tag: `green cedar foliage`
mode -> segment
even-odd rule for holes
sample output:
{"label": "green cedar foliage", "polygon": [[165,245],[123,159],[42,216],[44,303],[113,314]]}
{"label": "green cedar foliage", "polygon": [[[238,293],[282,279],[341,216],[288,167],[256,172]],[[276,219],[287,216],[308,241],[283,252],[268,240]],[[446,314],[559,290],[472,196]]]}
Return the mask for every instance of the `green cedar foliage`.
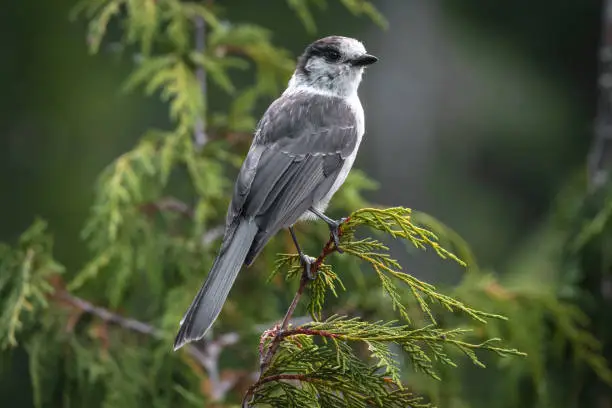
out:
{"label": "green cedar foliage", "polygon": [[[241,399],[260,406],[418,407],[441,401],[438,384],[449,384],[458,375],[446,376],[446,367],[457,367],[462,356],[484,367],[481,351],[502,356],[522,354],[497,344],[502,335],[520,348],[531,344],[519,335],[520,315],[511,313],[512,321],[481,310],[510,311],[503,301],[482,302],[494,286],[481,284],[484,275],[471,271],[452,297],[402,271],[382,241],[385,235],[463,264],[460,259],[441,245],[438,235],[456,244],[460,257],[472,264],[469,252],[454,233],[427,216],[402,208],[370,208],[360,194],[376,185],[356,169],[334,200],[332,211],[353,212],[342,231],[342,257],[327,257],[336,250],[328,240],[319,259],[317,279],[304,285],[308,289],[307,322],[291,324],[284,332],[256,328],[262,322],[276,321],[288,303],[291,284],[281,278],[302,278],[296,255],[275,255],[291,246],[279,236],[270,243],[247,274],[242,275],[233,293],[248,293],[248,297],[230,296],[209,340],[176,353],[170,351],[177,324],[214,257],[233,178],[255,124],[254,107],[258,101],[275,97],[285,85],[295,62],[288,52],[273,45],[271,31],[251,24],[234,24],[222,19],[223,9],[215,3],[172,0],[83,0],[74,12],[88,21],[88,43],[92,54],[100,51],[111,21],[120,23],[126,50],[137,54],[136,67],[125,83],[125,91],[141,89],[167,103],[173,129],[153,129],[143,135],[135,147],[114,160],[99,176],[91,212],[81,234],[89,247],[90,260],[78,270],[65,270],[52,257],[52,239],[43,221],[36,221],[15,246],[0,246],[0,342],[5,354],[19,346],[27,351],[34,406],[129,408],[137,406],[174,407],[202,406],[212,401],[222,406],[236,406]],[[591,351],[592,341],[571,317],[559,322],[564,338]],[[308,31],[316,29],[310,8],[324,6],[323,0],[288,0]],[[385,21],[368,0],[340,0],[347,9],[384,25]],[[327,239],[324,226],[300,225],[306,249],[319,248]],[[220,112],[208,109],[206,85],[231,95],[231,103]],[[542,365],[539,351],[531,346],[527,362],[537,379]],[[236,87],[233,74],[243,70],[255,72],[251,85]],[[253,362],[262,358],[271,350],[275,351],[257,379]],[[363,309],[384,317],[384,321],[353,317]],[[596,367],[599,356],[595,350],[584,359]],[[532,328],[540,329],[543,317],[535,317]],[[233,348],[233,356],[219,355],[224,348]],[[260,278],[274,269],[268,284]],[[361,229],[377,238],[357,235]],[[422,373],[430,382],[413,375]]]}
{"label": "green cedar foliage", "polygon": [[[406,390],[401,378],[397,356],[391,348],[397,348],[408,357],[412,369],[439,381],[435,363],[457,367],[448,349],[454,349],[469,357],[475,365],[485,367],[474,351],[479,350],[494,352],[500,356],[523,355],[519,351],[498,346],[499,339],[491,338],[479,343],[472,343],[465,339],[470,330],[458,328],[445,330],[436,324],[432,305],[437,305],[451,312],[456,311],[480,323],[486,323],[488,319],[505,319],[501,316],[476,310],[455,299],[437,292],[433,286],[401,271],[400,264],[389,255],[388,248],[381,242],[373,238],[357,239],[355,235],[359,226],[366,226],[407,241],[419,249],[432,248],[440,257],[452,259],[463,265],[463,261],[442,247],[434,233],[413,223],[411,210],[399,207],[385,209],[367,208],[353,212],[342,227],[340,247],[346,254],[353,256],[370,265],[375,272],[385,293],[400,317],[399,321],[369,322],[359,318],[334,316],[319,322],[327,288],[337,297],[337,287],[344,288],[340,278],[324,260],[336,249],[330,239],[313,265],[319,274],[312,284],[309,309],[314,321],[288,330],[275,329],[262,335],[262,356],[280,340],[278,352],[272,357],[271,364],[262,371],[260,380],[250,389],[253,404],[266,404],[277,407],[322,406],[338,407],[401,406],[426,407],[430,405]],[[397,285],[405,285],[430,324],[419,327],[414,325]],[[298,255],[284,255],[279,258],[273,275],[287,269],[289,278],[302,275]],[[287,378],[298,384],[286,383]]]}
{"label": "green cedar foliage", "polygon": [[[503,382],[498,378],[478,378],[481,387],[490,390],[488,398],[472,399],[471,407],[553,406],[573,408],[596,405],[596,401],[609,398],[612,379],[610,334],[610,301],[605,292],[609,268],[605,266],[609,258],[605,249],[610,230],[611,198],[610,189],[591,193],[585,184],[586,178],[580,173],[558,197],[550,217],[537,234],[526,242],[524,250],[516,255],[509,272],[500,274],[472,267],[451,294],[481,309],[494,310],[507,317],[508,321],[491,320],[487,325],[476,328],[481,336],[501,337],[528,355],[527,359],[513,359],[510,365],[503,364],[504,370]],[[411,384],[424,387],[439,405],[463,406],[468,398],[458,398],[459,390],[467,383],[447,372],[439,384],[411,377]],[[444,229],[427,215],[419,214],[416,220],[426,223],[435,230]],[[454,319],[447,319],[446,324],[454,324]]]}

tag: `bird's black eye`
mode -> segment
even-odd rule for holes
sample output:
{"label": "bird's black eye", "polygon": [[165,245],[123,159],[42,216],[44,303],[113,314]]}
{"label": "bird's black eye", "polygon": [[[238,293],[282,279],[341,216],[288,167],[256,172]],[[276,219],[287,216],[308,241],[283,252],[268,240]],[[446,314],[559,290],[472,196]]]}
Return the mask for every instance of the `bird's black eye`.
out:
{"label": "bird's black eye", "polygon": [[325,59],[329,62],[335,62],[339,61],[341,56],[339,52],[335,50],[331,49],[329,49],[325,51],[324,54]]}

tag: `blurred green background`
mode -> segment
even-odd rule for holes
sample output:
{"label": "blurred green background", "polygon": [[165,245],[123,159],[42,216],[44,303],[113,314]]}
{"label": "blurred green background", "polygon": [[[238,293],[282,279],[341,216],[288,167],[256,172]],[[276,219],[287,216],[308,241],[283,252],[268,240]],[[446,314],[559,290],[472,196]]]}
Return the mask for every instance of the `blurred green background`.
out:
{"label": "blurred green background", "polygon": [[[296,56],[315,36],[338,33],[360,37],[383,61],[369,73],[361,91],[368,114],[368,137],[357,163],[382,185],[375,198],[385,204],[408,204],[437,215],[467,237],[483,263],[501,266],[523,236],[541,220],[557,191],[571,173],[583,165],[591,138],[596,99],[596,74],[601,5],[598,1],[539,2],[517,1],[502,5],[484,1],[380,2],[379,8],[390,21],[389,30],[382,30],[366,19],[354,18],[336,2],[316,14],[319,30],[314,37],[297,24],[292,12],[281,0],[271,1],[264,12],[256,3],[224,0],[228,19],[258,23],[273,30],[275,43],[291,50]],[[0,111],[3,203],[1,239],[15,237],[38,213],[50,221],[62,245],[57,248],[63,261],[75,266],[80,260],[78,234],[91,199],[91,183],[104,165],[133,144],[144,128],[164,124],[167,115],[156,99],[119,93],[120,84],[132,67],[128,58],[113,58],[113,44],[106,44],[101,55],[89,56],[84,39],[84,22],[71,23],[68,17],[73,1],[59,1],[49,4],[31,1],[6,2],[0,15],[4,34],[1,70],[2,92]]]}
{"label": "blurred green background", "polygon": [[[482,267],[509,274],[529,263],[546,261],[533,243],[549,222],[559,193],[584,168],[593,133],[597,96],[597,63],[603,3],[593,0],[492,2],[485,0],[390,0],[374,2],[390,24],[385,31],[366,18],[354,18],[336,1],[316,13],[317,34],[307,33],[283,0],[255,1],[226,0],[221,2],[228,20],[253,22],[273,30],[272,41],[298,55],[306,44],[319,36],[338,34],[360,38],[381,61],[367,73],[360,92],[367,118],[367,135],[356,165],[381,184],[368,198],[380,204],[408,206],[432,214],[466,238]],[[145,130],[153,126],[169,127],[165,106],[155,98],[120,93],[120,85],[133,67],[133,61],[113,43],[120,28],[114,27],[98,55],[88,55],[84,21],[69,21],[73,0],[47,2],[22,0],[3,3],[0,13],[0,193],[3,201],[0,213],[0,241],[14,241],[38,214],[48,220],[56,240],[55,256],[69,268],[78,268],[89,258],[79,235],[93,198],[92,184],[101,170],[118,155],[131,148]],[[429,258],[412,259],[398,246],[394,248],[408,271],[430,282],[455,282],[460,276],[433,266]],[[5,406],[27,406],[27,374],[25,367],[0,381],[0,401],[17,401]],[[612,408],[610,389],[604,386],[597,406],[587,401],[575,406]],[[228,97],[212,92],[209,96],[212,106]],[[267,107],[261,102],[256,117]],[[611,338],[599,338],[609,345]]]}

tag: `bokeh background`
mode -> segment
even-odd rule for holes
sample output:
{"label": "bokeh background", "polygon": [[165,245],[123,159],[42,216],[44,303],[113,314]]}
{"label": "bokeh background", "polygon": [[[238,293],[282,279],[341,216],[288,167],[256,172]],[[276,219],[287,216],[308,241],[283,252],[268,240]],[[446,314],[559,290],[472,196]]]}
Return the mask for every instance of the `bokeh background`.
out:
{"label": "bokeh background", "polygon": [[[330,2],[324,10],[315,10],[317,34],[306,32],[284,0],[254,1],[224,0],[222,5],[229,20],[254,22],[272,30],[274,44],[287,48],[296,57],[312,39],[333,33],[361,38],[370,52],[380,57],[380,63],[367,71],[360,93],[367,116],[367,133],[356,165],[380,184],[378,189],[368,193],[369,200],[388,206],[404,205],[429,213],[459,233],[469,245],[481,267],[503,276],[529,267],[532,274],[547,273],[546,233],[558,205],[559,195],[577,178],[586,179],[585,168],[597,113],[598,56],[604,3],[592,0],[491,2],[486,0],[383,0],[374,3],[390,23],[386,31],[365,17],[355,18],[338,2]],[[110,161],[133,146],[146,128],[169,126],[165,106],[154,97],[121,93],[119,87],[132,68],[132,63],[113,41],[113,31],[98,55],[88,55],[84,22],[68,20],[74,1],[58,0],[51,2],[24,0],[3,3],[0,13],[0,182],[0,241],[13,242],[37,215],[47,219],[55,237],[55,256],[68,268],[78,268],[87,260],[86,249],[79,235],[93,198],[93,181]],[[442,267],[430,257],[410,257],[399,243],[392,247],[409,271],[432,283],[455,283],[463,273],[455,268]],[[29,406],[26,363],[11,365],[11,374],[0,377],[0,401],[16,401],[5,406]],[[594,399],[581,398],[566,406],[612,408],[612,390],[601,384]],[[480,401],[503,400],[477,385],[487,373],[470,374],[474,405]],[[599,333],[600,340],[609,345],[611,340]],[[267,105],[261,102],[256,117]]]}
{"label": "bokeh background", "polygon": [[[538,225],[563,183],[584,163],[592,135],[596,101],[597,60],[602,6],[598,1],[539,2],[517,1],[503,6],[483,1],[463,0],[459,2],[381,1],[379,7],[390,23],[386,31],[364,18],[354,18],[341,5],[333,3],[316,15],[320,36],[336,32],[361,38],[383,61],[368,73],[361,92],[368,115],[368,136],[357,164],[381,185],[374,198],[385,205],[406,205],[427,210],[465,235],[484,264],[502,266],[529,231]],[[56,248],[71,265],[79,263],[79,232],[90,202],[92,181],[110,160],[131,147],[144,128],[165,123],[166,115],[155,99],[119,93],[119,85],[131,68],[130,62],[113,57],[113,46],[108,44],[100,55],[87,55],[83,25],[69,21],[70,0],[47,5],[27,1],[6,3],[1,14],[3,31],[2,97],[1,182],[4,197],[1,237],[8,240],[29,224],[34,213],[49,219],[64,246]],[[229,19],[253,21],[274,30],[274,42],[291,50],[295,56],[315,37],[296,24],[291,10],[280,0],[270,2],[265,11],[241,1],[224,1]]]}

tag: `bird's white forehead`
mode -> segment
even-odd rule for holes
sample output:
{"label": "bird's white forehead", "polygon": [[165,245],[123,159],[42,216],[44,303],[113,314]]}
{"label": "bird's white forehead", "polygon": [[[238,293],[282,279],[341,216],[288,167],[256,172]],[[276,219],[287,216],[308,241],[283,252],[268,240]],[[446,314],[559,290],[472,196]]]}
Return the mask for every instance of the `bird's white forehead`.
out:
{"label": "bird's white forehead", "polygon": [[339,51],[343,54],[348,55],[361,55],[366,53],[366,49],[363,43],[356,39],[346,37],[342,37],[340,41],[338,41],[338,45],[340,49]]}

